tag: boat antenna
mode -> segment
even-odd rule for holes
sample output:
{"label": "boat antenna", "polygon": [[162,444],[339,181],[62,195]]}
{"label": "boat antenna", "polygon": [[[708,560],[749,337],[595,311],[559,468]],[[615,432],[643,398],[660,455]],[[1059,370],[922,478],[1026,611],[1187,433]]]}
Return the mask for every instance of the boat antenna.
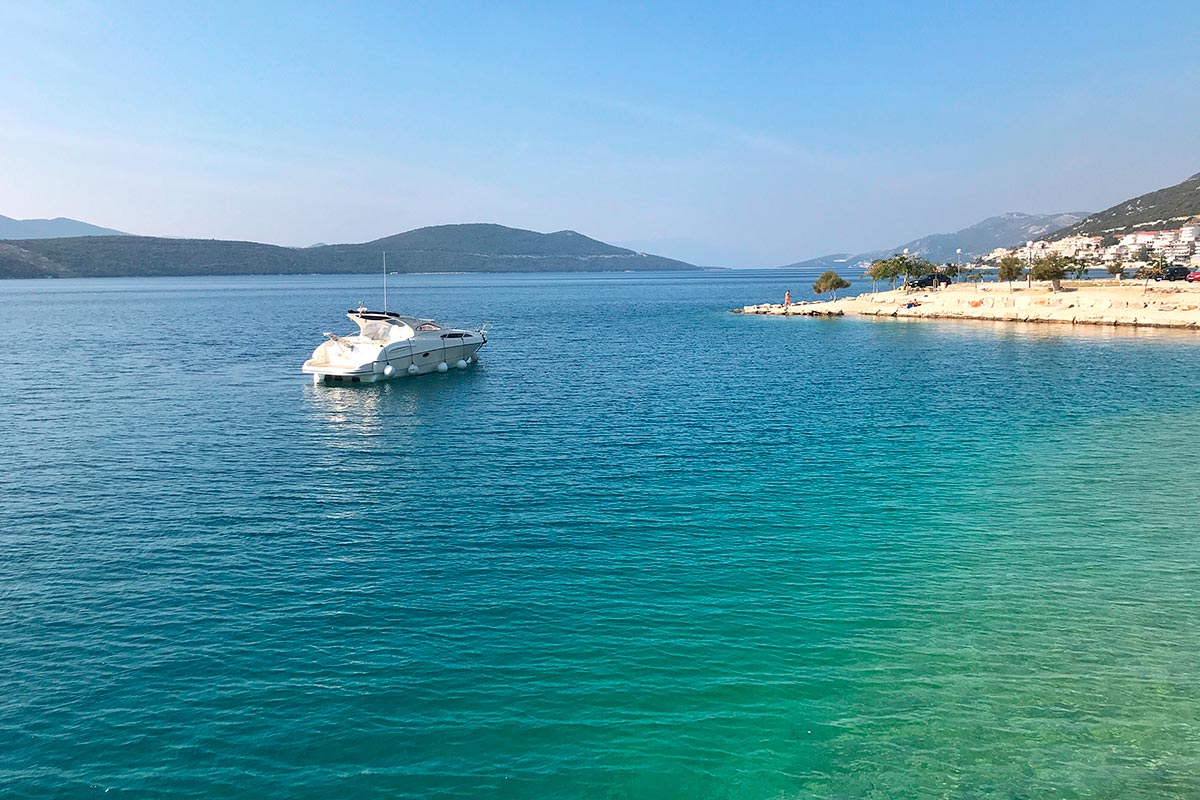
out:
{"label": "boat antenna", "polygon": [[386,314],[387,308],[387,274],[386,251],[385,249],[383,252],[383,310]]}

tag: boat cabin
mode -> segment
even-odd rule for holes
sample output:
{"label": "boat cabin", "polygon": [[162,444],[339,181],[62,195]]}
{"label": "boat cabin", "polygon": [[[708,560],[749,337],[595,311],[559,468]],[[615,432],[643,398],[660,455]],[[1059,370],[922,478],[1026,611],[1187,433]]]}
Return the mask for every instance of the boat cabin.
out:
{"label": "boat cabin", "polygon": [[362,336],[377,342],[384,343],[403,341],[413,338],[417,332],[437,331],[444,330],[443,326],[432,320],[409,317],[393,312],[376,312],[362,309],[348,311],[347,316],[358,325]]}

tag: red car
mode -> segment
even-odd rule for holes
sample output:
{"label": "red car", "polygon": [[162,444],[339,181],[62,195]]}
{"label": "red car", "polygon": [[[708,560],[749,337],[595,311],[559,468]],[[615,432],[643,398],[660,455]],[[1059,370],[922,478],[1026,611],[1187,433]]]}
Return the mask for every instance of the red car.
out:
{"label": "red car", "polygon": [[1188,282],[1200,282],[1200,270],[1193,270],[1187,274],[1185,280]]}

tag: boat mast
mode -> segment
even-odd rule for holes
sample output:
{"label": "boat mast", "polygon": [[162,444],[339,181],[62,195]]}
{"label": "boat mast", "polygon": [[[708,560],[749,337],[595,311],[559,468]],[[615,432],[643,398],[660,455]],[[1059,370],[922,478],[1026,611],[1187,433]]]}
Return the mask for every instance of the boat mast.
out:
{"label": "boat mast", "polygon": [[386,249],[383,253],[383,310],[386,314],[387,308],[387,274],[386,253]]}

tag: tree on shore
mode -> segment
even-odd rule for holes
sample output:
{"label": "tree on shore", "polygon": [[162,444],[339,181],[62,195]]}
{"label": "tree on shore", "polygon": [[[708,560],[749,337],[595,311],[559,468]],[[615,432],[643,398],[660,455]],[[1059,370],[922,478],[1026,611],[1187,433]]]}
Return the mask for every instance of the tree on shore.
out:
{"label": "tree on shore", "polygon": [[894,284],[896,275],[894,269],[891,259],[874,259],[870,263],[867,269],[864,273],[863,278],[869,278],[872,282],[872,292],[877,291],[877,283],[881,281],[891,281],[894,289]]}
{"label": "tree on shore", "polygon": [[932,265],[926,260],[905,254],[897,254],[890,257],[872,260],[863,277],[870,278],[873,282],[888,281],[894,291],[897,281],[902,279],[906,281],[913,276],[918,276],[931,270]]}
{"label": "tree on shore", "polygon": [[935,265],[925,258],[906,254],[898,256],[900,265],[900,269],[907,283],[926,274],[937,272]]}
{"label": "tree on shore", "polygon": [[831,294],[833,300],[837,300],[837,291],[840,289],[850,288],[851,283],[842,278],[836,271],[831,270],[827,270],[820,275],[811,287],[815,294]]}
{"label": "tree on shore", "polygon": [[998,263],[998,280],[1009,282],[1010,293],[1012,290],[1012,282],[1021,277],[1024,273],[1024,264],[1019,257],[1014,254],[1009,254],[1002,257]]}
{"label": "tree on shore", "polygon": [[1108,263],[1106,270],[1110,276],[1115,276],[1118,282],[1118,283],[1122,282],[1125,271],[1125,264],[1120,258]]}
{"label": "tree on shore", "polygon": [[1030,273],[1033,280],[1047,280],[1051,282],[1053,291],[1062,290],[1061,282],[1069,269],[1075,269],[1072,261],[1066,257],[1056,253],[1036,258],[1033,262],[1030,269]]}
{"label": "tree on shore", "polygon": [[1087,280],[1091,265],[1085,258],[1077,256],[1067,256],[1068,271],[1073,272],[1075,280]]}
{"label": "tree on shore", "polygon": [[962,280],[973,283],[975,286],[975,291],[978,292],[979,288],[979,283],[983,281],[984,277],[983,271],[974,265],[970,268],[965,270],[962,276]]}
{"label": "tree on shore", "polygon": [[1168,264],[1165,258],[1161,256],[1156,256],[1151,259],[1135,273],[1135,278],[1144,279],[1144,287],[1148,288],[1150,280],[1157,280],[1165,277]]}

